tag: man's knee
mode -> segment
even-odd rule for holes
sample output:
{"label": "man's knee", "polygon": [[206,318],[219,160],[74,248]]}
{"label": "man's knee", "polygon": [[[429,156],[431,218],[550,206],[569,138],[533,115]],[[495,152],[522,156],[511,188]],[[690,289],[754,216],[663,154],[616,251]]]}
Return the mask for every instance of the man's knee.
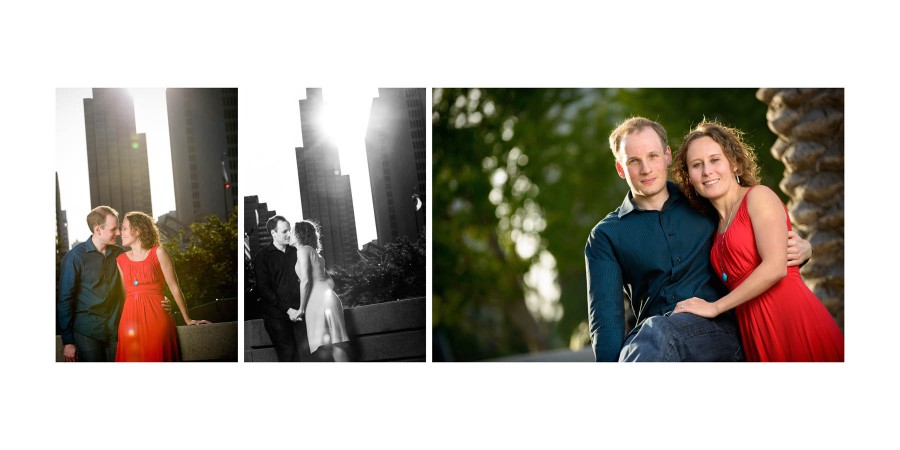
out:
{"label": "man's knee", "polygon": [[663,316],[652,316],[641,323],[627,336],[620,354],[619,361],[625,362],[648,361],[666,361],[671,358],[672,348],[672,343],[677,337],[677,329]]}
{"label": "man's knee", "polygon": [[736,327],[731,320],[723,317],[712,320],[690,314],[680,314],[671,316],[656,316],[646,320],[636,334],[628,353],[621,356],[629,360],[676,361],[739,361],[743,359],[740,342]]}

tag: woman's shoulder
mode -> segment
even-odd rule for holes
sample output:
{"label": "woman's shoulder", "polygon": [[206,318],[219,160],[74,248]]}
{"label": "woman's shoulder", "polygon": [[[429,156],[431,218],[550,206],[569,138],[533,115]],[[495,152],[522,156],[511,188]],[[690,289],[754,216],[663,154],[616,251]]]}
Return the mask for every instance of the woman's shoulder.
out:
{"label": "woman's shoulder", "polygon": [[160,260],[167,259],[165,260],[170,260],[171,258],[169,254],[165,248],[163,246],[157,245],[151,251],[152,254],[156,255],[157,259]]}
{"label": "woman's shoulder", "polygon": [[750,188],[746,194],[746,207],[751,214],[779,212],[784,209],[784,204],[776,193],[770,187],[763,185],[757,185]]}
{"label": "woman's shoulder", "polygon": [[763,185],[756,185],[750,187],[746,193],[747,203],[754,203],[758,204],[763,203],[781,203],[781,201],[777,194],[770,187]]}

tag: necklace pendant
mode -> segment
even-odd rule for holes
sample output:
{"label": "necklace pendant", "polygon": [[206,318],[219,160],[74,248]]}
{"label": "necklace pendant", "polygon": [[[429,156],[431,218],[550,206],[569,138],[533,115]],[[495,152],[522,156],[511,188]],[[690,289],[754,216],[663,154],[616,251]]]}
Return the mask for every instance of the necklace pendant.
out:
{"label": "necklace pendant", "polygon": [[727,282],[728,276],[727,278],[727,274],[723,271],[721,277],[723,282]]}
{"label": "necklace pendant", "polygon": [[137,279],[135,279],[133,283],[134,286],[138,286],[139,283]]}

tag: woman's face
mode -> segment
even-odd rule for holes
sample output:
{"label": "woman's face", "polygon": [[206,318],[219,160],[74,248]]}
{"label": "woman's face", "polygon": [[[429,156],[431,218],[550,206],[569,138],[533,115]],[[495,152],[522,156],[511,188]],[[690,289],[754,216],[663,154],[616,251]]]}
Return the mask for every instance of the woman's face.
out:
{"label": "woman's face", "polygon": [[711,199],[717,198],[728,192],[732,183],[736,183],[734,176],[734,171],[721,146],[708,136],[704,136],[694,140],[690,143],[686,152],[686,164],[690,180],[699,195]]}
{"label": "woman's face", "polygon": [[134,231],[131,228],[129,220],[126,218],[123,222],[121,230],[121,234],[122,242],[123,246],[130,247],[136,242],[138,238],[138,234]]}

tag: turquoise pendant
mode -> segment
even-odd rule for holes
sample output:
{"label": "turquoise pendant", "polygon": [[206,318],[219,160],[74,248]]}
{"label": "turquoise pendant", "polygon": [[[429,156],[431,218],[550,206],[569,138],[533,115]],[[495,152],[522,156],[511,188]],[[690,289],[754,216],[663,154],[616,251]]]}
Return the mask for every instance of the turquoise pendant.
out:
{"label": "turquoise pendant", "polygon": [[138,284],[139,284],[137,279],[135,279],[133,283],[134,286],[138,286]]}
{"label": "turquoise pendant", "polygon": [[[727,282],[728,277],[727,276],[725,272],[723,270],[721,277],[723,281],[723,282]],[[136,281],[135,283],[137,283]]]}

